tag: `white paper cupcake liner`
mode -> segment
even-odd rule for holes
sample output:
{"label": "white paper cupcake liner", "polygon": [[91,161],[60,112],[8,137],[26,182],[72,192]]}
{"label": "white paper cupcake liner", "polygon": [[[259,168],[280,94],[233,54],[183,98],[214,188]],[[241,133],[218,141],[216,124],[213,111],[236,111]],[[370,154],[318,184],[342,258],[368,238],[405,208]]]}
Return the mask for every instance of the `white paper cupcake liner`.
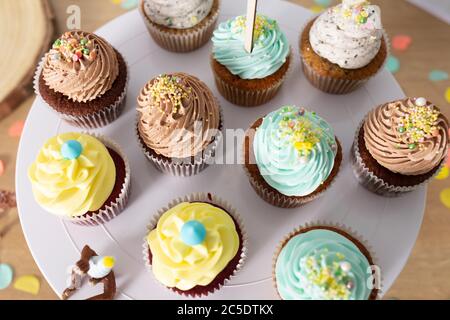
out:
{"label": "white paper cupcake liner", "polygon": [[[387,49],[387,53],[386,58],[383,64],[376,73],[364,79],[357,80],[345,79],[340,79],[324,76],[318,73],[305,61],[303,57],[301,47],[300,49],[300,53],[302,69],[305,76],[313,86],[322,91],[326,93],[340,95],[351,93],[366,83],[378,74],[384,69],[390,54],[390,41],[387,32],[383,31],[384,36],[384,40],[386,44]],[[316,15],[314,18],[304,25],[300,34],[300,45],[303,32],[305,28],[311,21],[316,19],[318,17]]]}
{"label": "white paper cupcake liner", "polygon": [[129,161],[127,157],[119,145],[105,136],[90,133],[86,133],[98,139],[107,147],[118,153],[125,163],[125,178],[119,196],[110,204],[95,214],[91,214],[78,217],[68,218],[62,218],[64,219],[78,225],[87,226],[97,226],[105,223],[111,220],[120,214],[125,208],[128,202],[131,189],[131,171]]}
{"label": "white paper cupcake liner", "polygon": [[[219,290],[235,277],[235,276],[242,268],[247,258],[248,244],[248,237],[242,218],[237,212],[235,208],[230,205],[227,201],[213,195],[204,193],[195,193],[184,197],[176,199],[171,202],[165,207],[160,209],[152,218],[147,227],[147,231],[143,244],[143,256],[144,262],[149,271],[153,274],[149,253],[149,246],[147,240],[147,235],[157,227],[158,222],[162,215],[170,209],[183,202],[202,202],[211,204],[221,208],[231,216],[238,225],[241,232],[242,240],[242,248],[239,262],[234,271],[223,283],[215,287],[211,287],[207,294],[193,295],[188,293],[184,293],[181,295],[188,297],[200,297],[209,295]],[[154,279],[157,283],[175,294],[182,294],[177,292],[176,292],[160,283],[155,277]]]}
{"label": "white paper cupcake liner", "polygon": [[175,160],[159,157],[149,152],[149,150],[140,136],[138,127],[139,121],[139,115],[137,116],[135,128],[135,132],[138,144],[146,157],[160,172],[178,177],[190,177],[198,174],[205,170],[210,164],[213,164],[217,149],[223,139],[224,125],[223,110],[219,105],[220,120],[218,133],[214,137],[214,139],[200,155],[196,155],[192,164],[190,159],[182,160],[184,159]]}
{"label": "white paper cupcake liner", "polygon": [[[340,173],[340,169],[339,167],[338,172],[334,178],[330,182],[328,186],[320,192],[311,195],[305,196],[300,198],[287,196],[273,190],[269,189],[263,184],[257,180],[255,176],[254,178],[246,166],[246,158],[245,145],[242,154],[243,156],[240,163],[243,163],[243,168],[248,178],[251,185],[255,191],[263,200],[272,205],[276,207],[287,209],[296,208],[300,207],[312,201],[321,197],[333,184],[337,179]],[[341,150],[342,158],[343,158],[342,146],[336,136],[336,140],[339,145]],[[253,161],[251,155],[248,156],[249,161]],[[248,150],[252,152],[251,145]],[[344,159],[342,159],[340,165],[341,166]],[[249,136],[248,131],[245,136]]]}
{"label": "white paper cupcake liner", "polygon": [[[277,247],[274,254],[272,264],[272,282],[279,298],[282,299],[280,295],[277,287],[276,276],[276,264],[278,257],[286,243],[292,238],[298,234],[303,230],[312,228],[317,227],[327,227],[337,229],[344,232],[354,239],[360,242],[369,253],[373,263],[372,266],[379,266],[378,262],[379,260],[371,245],[370,245],[366,239],[355,230],[342,224],[329,222],[330,221],[318,221],[316,222],[310,222],[296,228],[290,233],[286,236],[280,242]],[[379,288],[373,288],[378,290],[376,300],[381,300],[383,294],[384,280],[381,268],[381,273],[379,281]]]}
{"label": "white paper cupcake liner", "polygon": [[211,38],[216,27],[219,15],[220,1],[216,0],[217,4],[217,8],[213,7],[213,11],[198,25],[188,29],[180,30],[176,33],[172,32],[175,30],[153,23],[144,12],[143,5],[144,0],[141,0],[139,7],[139,11],[150,34],[156,43],[164,49],[174,52],[182,53],[194,51],[207,43]]}
{"label": "white paper cupcake liner", "polygon": [[89,115],[77,116],[65,114],[57,111],[42,98],[39,88],[40,77],[42,72],[45,61],[45,55],[41,60],[36,70],[33,83],[35,93],[49,106],[49,108],[63,120],[71,125],[85,129],[94,129],[103,127],[115,121],[121,114],[124,108],[127,92],[129,80],[129,70],[128,63],[122,55],[122,57],[126,66],[127,73],[125,86],[123,91],[113,104]]}
{"label": "white paper cupcake liner", "polygon": [[370,191],[376,194],[387,197],[396,197],[406,193],[411,192],[426,184],[436,176],[439,174],[440,170],[446,163],[446,159],[442,161],[440,168],[434,174],[424,181],[422,183],[411,186],[399,186],[391,185],[375,175],[375,173],[371,172],[364,163],[361,157],[359,147],[359,136],[361,129],[365,122],[367,117],[360,123],[357,129],[351,151],[351,159],[353,171],[356,178],[361,185]]}
{"label": "white paper cupcake liner", "polygon": [[[259,90],[249,90],[238,87],[231,84],[225,81],[213,70],[216,85],[218,90],[225,99],[235,105],[243,107],[256,107],[264,104],[268,102],[274,98],[277,94],[281,88],[285,80],[292,70],[294,56],[291,49],[289,64],[289,66],[282,78],[280,79],[270,87],[265,89]],[[210,59],[214,59],[213,55]]]}

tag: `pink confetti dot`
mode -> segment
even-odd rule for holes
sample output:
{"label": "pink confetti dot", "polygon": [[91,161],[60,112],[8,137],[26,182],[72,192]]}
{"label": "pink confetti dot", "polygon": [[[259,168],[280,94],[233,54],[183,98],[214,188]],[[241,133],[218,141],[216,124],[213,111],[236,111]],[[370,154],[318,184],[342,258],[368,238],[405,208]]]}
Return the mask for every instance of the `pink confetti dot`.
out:
{"label": "pink confetti dot", "polygon": [[408,49],[412,42],[412,38],[410,36],[404,35],[397,35],[399,36],[395,36],[392,41],[392,47],[396,50],[400,51],[404,51]]}
{"label": "pink confetti dot", "polygon": [[24,126],[24,121],[20,121],[22,120],[14,122],[8,131],[8,134],[10,137],[17,138],[21,136]]}
{"label": "pink confetti dot", "polygon": [[4,174],[5,170],[5,166],[3,161],[1,159],[0,161],[0,176],[2,176]]}

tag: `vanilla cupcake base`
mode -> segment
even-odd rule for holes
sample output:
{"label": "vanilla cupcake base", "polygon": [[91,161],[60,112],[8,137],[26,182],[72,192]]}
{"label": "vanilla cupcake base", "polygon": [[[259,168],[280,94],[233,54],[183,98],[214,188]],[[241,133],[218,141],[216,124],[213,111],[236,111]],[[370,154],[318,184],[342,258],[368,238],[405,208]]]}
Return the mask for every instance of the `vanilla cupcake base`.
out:
{"label": "vanilla cupcake base", "polygon": [[234,277],[239,270],[241,270],[247,257],[248,239],[242,218],[237,212],[227,201],[208,193],[196,193],[183,197],[181,197],[171,202],[165,207],[160,209],[152,218],[147,227],[147,232],[144,238],[143,249],[143,257],[145,265],[152,274],[152,265],[150,260],[149,247],[147,240],[147,235],[156,228],[159,220],[165,212],[183,202],[195,202],[208,203],[222,209],[231,216],[240,229],[240,233],[242,244],[242,248],[240,251],[240,256],[238,264],[232,274],[225,278],[224,281],[216,286],[207,287],[207,293],[197,294],[192,294],[188,292],[175,291],[171,288],[165,287],[155,278],[153,279],[160,285],[174,293],[181,294],[187,297],[203,297],[213,293],[219,290]]}
{"label": "vanilla cupcake base", "polygon": [[153,23],[147,16],[144,11],[144,0],[141,0],[139,7],[139,11],[151,36],[158,45],[169,51],[181,53],[190,52],[199,48],[206,44],[211,38],[217,24],[219,14],[220,0],[214,0],[214,4],[212,10],[208,16],[196,26],[188,29],[173,29]]}

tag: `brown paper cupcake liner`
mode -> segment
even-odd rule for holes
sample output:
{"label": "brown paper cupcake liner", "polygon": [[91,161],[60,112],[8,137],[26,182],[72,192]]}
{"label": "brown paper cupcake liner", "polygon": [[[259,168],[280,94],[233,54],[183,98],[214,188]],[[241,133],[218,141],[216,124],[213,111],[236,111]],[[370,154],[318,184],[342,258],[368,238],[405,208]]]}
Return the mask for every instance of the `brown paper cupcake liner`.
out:
{"label": "brown paper cupcake liner", "polygon": [[[339,79],[325,76],[321,75],[314,70],[303,58],[301,50],[300,51],[301,63],[303,72],[305,76],[313,86],[322,91],[326,93],[333,94],[341,95],[350,93],[356,90],[378,74],[384,69],[387,61],[387,58],[386,58],[384,63],[377,72],[370,76],[364,79],[357,80],[345,79]],[[390,41],[387,32],[383,31],[387,49],[387,57],[389,57],[390,53]],[[310,20],[303,26],[302,31],[303,31],[307,25],[312,21]],[[316,19],[318,17],[316,15],[312,20]],[[302,36],[302,32],[300,34],[300,40]]]}
{"label": "brown paper cupcake liner", "polygon": [[[202,297],[215,292],[219,290],[235,277],[235,276],[242,268],[247,258],[248,244],[248,237],[242,218],[237,212],[235,208],[230,205],[227,201],[213,195],[204,193],[195,193],[190,195],[176,199],[171,202],[165,207],[160,209],[152,218],[147,227],[147,233],[144,238],[143,247],[143,256],[144,262],[148,270],[153,274],[149,254],[149,246],[147,240],[148,233],[156,228],[159,220],[163,214],[180,203],[187,202],[202,202],[211,204],[220,207],[230,215],[238,225],[240,229],[242,238],[242,248],[239,262],[234,272],[219,285],[209,288],[208,293],[204,294],[200,294],[193,295],[187,292],[186,292],[181,295],[188,297]],[[181,294],[181,292],[177,291],[176,292],[160,283],[156,278],[153,278],[157,283],[173,293]]]}
{"label": "brown paper cupcake liner", "polygon": [[127,204],[131,190],[131,171],[129,161],[126,155],[118,144],[106,137],[96,134],[86,133],[98,139],[107,147],[118,153],[125,163],[125,178],[119,196],[110,204],[95,214],[87,214],[79,217],[67,218],[63,218],[63,219],[78,225],[87,226],[95,226],[103,224],[111,220],[120,214],[125,208]]}
{"label": "brown paper cupcake liner", "polygon": [[358,127],[352,147],[351,152],[351,159],[353,172],[356,178],[361,185],[370,191],[376,194],[387,197],[396,197],[406,193],[411,192],[426,184],[433,179],[439,174],[440,170],[445,164],[446,160],[442,161],[440,169],[427,179],[421,183],[410,186],[396,186],[388,183],[378,177],[372,172],[369,169],[364,163],[363,159],[361,158],[358,141],[360,131],[366,120],[363,120]]}
{"label": "brown paper cupcake liner", "polygon": [[198,174],[205,170],[209,165],[213,163],[216,153],[217,148],[220,144],[223,138],[224,122],[222,107],[219,107],[220,117],[220,123],[218,132],[214,139],[201,154],[194,157],[194,163],[190,160],[184,160],[174,161],[170,159],[157,156],[157,155],[149,152],[148,148],[140,136],[138,127],[139,119],[139,115],[137,116],[135,130],[136,137],[139,145],[142,151],[146,157],[160,172],[178,177],[190,177]]}
{"label": "brown paper cupcake liner", "polygon": [[285,73],[278,81],[268,88],[261,90],[247,90],[231,84],[225,81],[213,70],[216,85],[218,90],[224,98],[233,104],[238,106],[245,107],[255,107],[260,106],[268,102],[274,98],[277,94],[281,88],[285,80],[292,70],[293,60],[293,54],[291,49],[289,64],[288,70]]}
{"label": "brown paper cupcake liner", "polygon": [[[243,168],[248,178],[251,185],[255,191],[263,200],[272,205],[278,207],[286,209],[298,208],[323,196],[325,192],[329,189],[338,178],[340,173],[340,167],[337,173],[335,177],[330,181],[328,186],[319,192],[314,192],[310,195],[302,197],[293,197],[287,196],[273,190],[268,189],[265,185],[260,182],[251,174],[246,166],[246,158],[245,144],[244,149],[242,153],[241,163],[243,163]],[[342,150],[342,146],[337,138],[336,139],[340,149]],[[340,166],[342,165],[342,159],[339,165]]]}
{"label": "brown paper cupcake liner", "polygon": [[[102,108],[102,110],[96,112],[88,115],[76,116],[66,114],[56,111],[53,107],[49,106],[50,110],[59,116],[63,120],[71,125],[85,129],[94,129],[103,127],[115,121],[121,114],[124,108],[129,80],[129,72],[128,63],[122,55],[126,65],[127,73],[126,83],[123,91],[113,104],[107,107]],[[41,96],[39,89],[39,81],[45,61],[45,56],[44,56],[38,66],[33,81],[34,90],[37,96]],[[48,105],[48,104],[43,98],[42,100]]]}
{"label": "brown paper cupcake liner", "polygon": [[213,11],[200,24],[191,28],[177,31],[175,34],[171,28],[168,32],[168,28],[152,22],[147,16],[144,11],[143,6],[144,1],[142,0],[139,6],[139,11],[151,36],[158,45],[169,51],[181,53],[190,52],[199,48],[206,44],[211,38],[217,24],[219,14],[220,0],[215,0],[217,3],[217,8],[213,7]]}
{"label": "brown paper cupcake liner", "polygon": [[[372,266],[379,266],[378,262],[379,260],[377,256],[372,247],[365,238],[360,235],[357,231],[343,224],[326,221],[319,221],[315,222],[310,222],[296,228],[290,233],[282,239],[278,245],[275,251],[272,262],[272,282],[279,298],[282,300],[277,287],[276,276],[276,264],[278,257],[281,252],[283,248],[290,239],[297,235],[302,231],[307,229],[324,227],[325,228],[331,228],[335,229],[340,230],[359,242],[368,252],[373,263]],[[381,273],[378,285],[378,288],[373,288],[377,290],[371,300],[381,300],[384,293],[383,291],[384,283],[383,273]]]}

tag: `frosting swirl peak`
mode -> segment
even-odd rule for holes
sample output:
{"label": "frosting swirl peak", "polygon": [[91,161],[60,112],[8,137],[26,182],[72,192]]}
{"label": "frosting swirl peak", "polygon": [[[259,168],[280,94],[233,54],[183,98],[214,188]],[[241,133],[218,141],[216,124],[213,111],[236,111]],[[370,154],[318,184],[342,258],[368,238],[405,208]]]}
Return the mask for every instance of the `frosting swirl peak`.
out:
{"label": "frosting swirl peak", "polygon": [[[152,270],[156,278],[167,287],[187,291],[197,286],[207,286],[221,273],[238,252],[240,245],[240,239],[234,222],[231,216],[223,210],[208,203],[186,203],[181,203],[164,213],[158,222],[157,227],[148,234],[147,240],[152,256]],[[206,231],[204,239],[199,244],[186,244],[182,236],[183,227],[193,221],[202,224]]]}
{"label": "frosting swirl peak", "polygon": [[270,76],[280,69],[286,61],[290,51],[288,40],[276,21],[265,16],[258,15],[256,20],[254,41],[255,41],[252,53],[248,53],[245,49],[244,43],[246,26],[246,19],[243,15],[220,24],[212,39],[213,43],[213,53],[214,57],[219,63],[223,65],[233,74],[238,76],[242,79],[261,79]]}
{"label": "frosting swirl peak", "polygon": [[448,121],[439,111],[436,106],[422,98],[409,98],[404,100],[384,104],[369,113],[364,125],[364,138],[367,149],[375,160],[381,165],[391,171],[405,175],[419,175],[427,173],[437,167],[446,156],[448,151],[448,132],[449,126]]}
{"label": "frosting swirl peak", "polygon": [[342,4],[329,9],[318,17],[314,23],[310,31],[310,42],[313,49],[318,55],[336,64],[345,69],[356,69],[361,68],[367,65],[373,60],[380,50],[383,36],[380,8],[378,6],[372,5],[367,1],[359,0],[344,0]]}
{"label": "frosting swirl peak", "polygon": [[146,145],[158,154],[168,158],[182,159],[194,156],[205,150],[219,130],[220,122],[220,114],[218,102],[205,84],[195,77],[184,73],[177,73],[169,75],[162,75],[148,82],[141,92],[138,98],[138,111],[139,115],[138,128],[141,137]]}
{"label": "frosting swirl peak", "polygon": [[63,34],[60,38],[55,41],[52,48],[45,56],[45,61],[42,73],[45,82],[51,89],[64,95],[75,102],[88,102],[100,97],[111,88],[119,73],[119,65],[116,53],[111,45],[101,38],[93,34],[81,31],[71,31]]}
{"label": "frosting swirl peak", "polygon": [[330,175],[334,166],[335,159],[337,152],[337,144],[333,130],[327,122],[315,114],[298,107],[286,106],[267,115],[256,132],[253,145],[256,163],[262,176],[268,184],[281,193],[288,196],[305,196],[314,192]]}

